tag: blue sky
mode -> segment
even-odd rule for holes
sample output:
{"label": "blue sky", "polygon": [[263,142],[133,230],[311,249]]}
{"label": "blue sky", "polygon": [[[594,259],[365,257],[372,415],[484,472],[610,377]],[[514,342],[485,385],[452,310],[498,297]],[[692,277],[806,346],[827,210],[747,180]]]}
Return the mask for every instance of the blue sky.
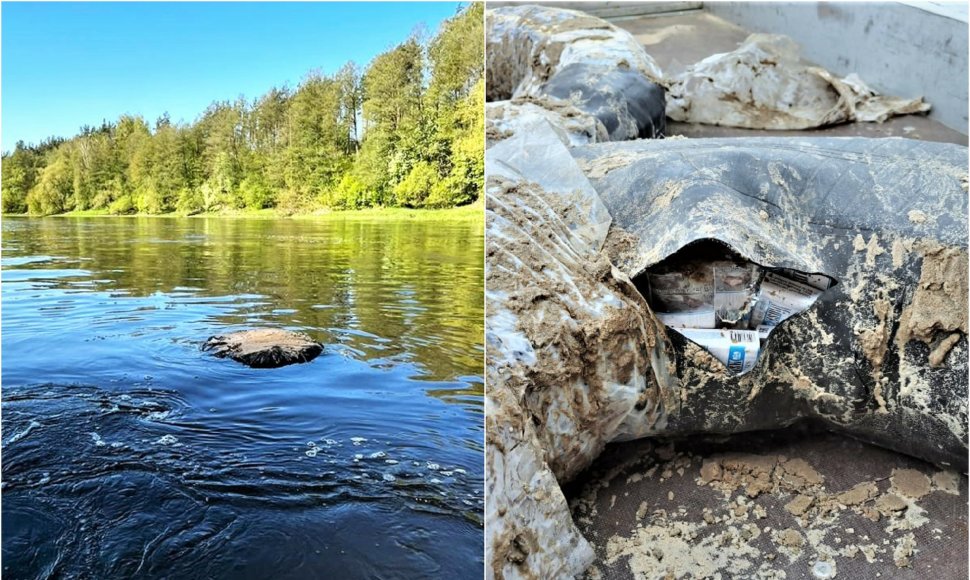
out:
{"label": "blue sky", "polygon": [[330,74],[352,59],[364,68],[375,55],[405,40],[418,23],[423,23],[431,34],[460,8],[456,2],[362,3],[2,3],[2,149],[9,152],[19,139],[32,144],[52,135],[72,137],[83,124],[98,125],[103,119],[114,120],[123,113],[140,114],[151,123],[166,110],[173,121],[192,122],[212,101],[236,99],[241,93],[250,99],[286,82],[293,87],[313,68]]}

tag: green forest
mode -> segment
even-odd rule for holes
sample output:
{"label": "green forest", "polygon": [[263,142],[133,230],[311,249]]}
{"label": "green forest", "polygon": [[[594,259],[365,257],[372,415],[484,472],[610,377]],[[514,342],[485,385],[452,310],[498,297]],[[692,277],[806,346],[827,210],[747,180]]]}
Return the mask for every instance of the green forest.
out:
{"label": "green forest", "polygon": [[44,215],[95,210],[114,214],[211,213],[274,208],[284,214],[310,212],[323,208],[354,209],[373,207],[444,208],[472,203],[482,195],[484,166],[483,4],[471,3],[443,24],[435,36],[425,43],[418,34],[374,58],[364,70],[351,61],[334,73],[310,72],[296,88],[273,88],[257,99],[215,102],[192,124],[173,123],[166,114],[151,124],[140,116],[122,115],[117,121],[84,127],[70,139],[52,138],[34,146],[20,142],[2,157],[2,212]]}

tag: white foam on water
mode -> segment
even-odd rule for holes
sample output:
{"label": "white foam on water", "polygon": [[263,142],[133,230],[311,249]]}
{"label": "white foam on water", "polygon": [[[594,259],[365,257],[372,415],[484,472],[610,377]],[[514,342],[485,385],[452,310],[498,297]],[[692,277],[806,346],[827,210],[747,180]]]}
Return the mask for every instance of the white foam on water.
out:
{"label": "white foam on water", "polygon": [[437,471],[441,469],[440,465],[436,463],[431,462],[427,462],[426,467],[430,470]]}
{"label": "white foam on water", "polygon": [[371,459],[377,459],[384,458],[388,455],[384,452],[382,451],[378,451],[369,455],[370,460]]}
{"label": "white foam on water", "polygon": [[98,433],[94,432],[91,432],[90,435],[96,446],[105,446],[106,444]]}
{"label": "white foam on water", "polygon": [[396,481],[396,477],[391,474],[387,473],[386,472],[383,476],[384,481],[386,481],[391,482]]}
{"label": "white foam on water", "polygon": [[158,439],[155,443],[161,445],[172,445],[178,443],[178,439],[172,435],[165,435]]}
{"label": "white foam on water", "polygon": [[353,444],[353,445],[358,446],[368,441],[366,438],[360,437],[352,437],[350,439]]}
{"label": "white foam on water", "polygon": [[11,436],[3,445],[8,445],[16,442],[22,439],[28,435],[31,431],[42,426],[38,421],[32,420],[26,428],[22,431]]}

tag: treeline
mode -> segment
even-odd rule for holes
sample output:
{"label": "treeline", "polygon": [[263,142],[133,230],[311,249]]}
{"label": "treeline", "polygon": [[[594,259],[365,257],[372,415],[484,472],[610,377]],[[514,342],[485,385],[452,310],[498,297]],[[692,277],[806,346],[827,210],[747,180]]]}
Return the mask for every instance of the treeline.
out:
{"label": "treeline", "polygon": [[333,75],[310,73],[296,89],[274,88],[255,101],[214,102],[193,125],[174,124],[165,114],[151,126],[141,117],[128,115],[96,127],[83,127],[78,135],[68,140],[53,138],[35,146],[20,142],[2,157],[2,212],[47,215],[70,211],[105,210],[114,213],[193,213],[243,209],[277,208],[286,212],[308,211],[320,207],[347,209],[379,206],[420,207],[449,207],[474,202],[482,193],[484,166],[483,4],[473,2],[443,24],[437,35],[425,44],[415,37],[376,57],[363,72],[352,62]]}

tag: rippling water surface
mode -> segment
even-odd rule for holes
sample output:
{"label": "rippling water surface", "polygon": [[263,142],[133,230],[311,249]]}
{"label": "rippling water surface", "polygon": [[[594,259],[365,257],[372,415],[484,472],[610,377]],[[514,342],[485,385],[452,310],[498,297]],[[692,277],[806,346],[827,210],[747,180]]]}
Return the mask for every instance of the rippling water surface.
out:
{"label": "rippling water surface", "polygon": [[[482,566],[482,269],[483,229],[480,220],[451,223],[337,217],[309,220],[134,218],[4,218],[2,266],[2,558],[4,578],[321,578],[480,577]],[[326,346],[312,363],[258,371],[199,352],[200,342],[217,333],[267,325],[305,331]]]}

